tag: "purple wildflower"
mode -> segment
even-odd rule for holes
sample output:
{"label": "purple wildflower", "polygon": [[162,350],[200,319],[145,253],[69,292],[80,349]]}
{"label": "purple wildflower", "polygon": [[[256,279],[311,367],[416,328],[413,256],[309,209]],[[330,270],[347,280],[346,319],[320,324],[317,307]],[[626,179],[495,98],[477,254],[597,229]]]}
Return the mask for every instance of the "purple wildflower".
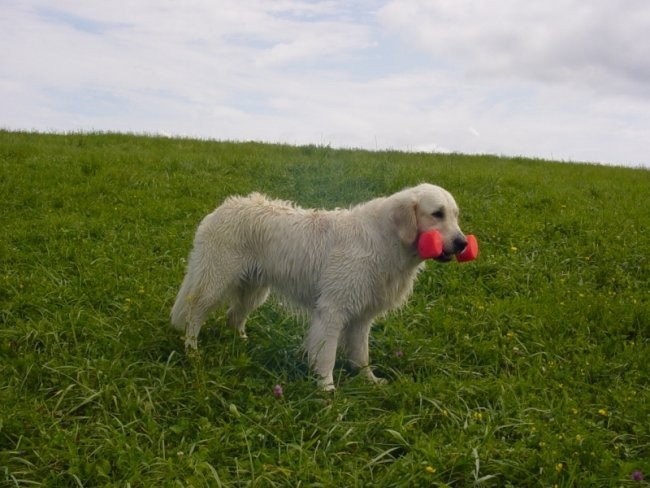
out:
{"label": "purple wildflower", "polygon": [[283,389],[281,385],[280,384],[276,384],[273,389],[273,395],[277,398],[281,398],[283,395]]}
{"label": "purple wildflower", "polygon": [[403,357],[404,354],[402,350],[399,350],[395,351],[395,355],[398,359],[399,358]]}
{"label": "purple wildflower", "polygon": [[644,480],[644,476],[642,472],[638,470],[635,470],[632,474],[631,476],[632,480],[637,481],[642,481]]}

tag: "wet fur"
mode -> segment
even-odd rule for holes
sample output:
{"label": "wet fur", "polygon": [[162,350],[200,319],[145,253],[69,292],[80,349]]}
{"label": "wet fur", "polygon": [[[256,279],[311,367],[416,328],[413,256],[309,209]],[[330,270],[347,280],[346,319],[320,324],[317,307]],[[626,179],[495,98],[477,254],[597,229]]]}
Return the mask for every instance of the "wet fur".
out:
{"label": "wet fur", "polygon": [[379,382],[369,367],[368,337],[374,317],[404,303],[412,291],[414,281],[423,263],[416,250],[417,236],[422,232],[436,228],[443,234],[445,253],[449,255],[462,250],[464,237],[457,224],[458,210],[454,199],[445,189],[429,184],[422,184],[387,197],[375,199],[349,209],[332,211],[303,209],[288,202],[270,199],[259,193],[230,197],[202,221],[197,230],[186,273],[171,314],[172,324],[185,333],[186,347],[196,348],[200,329],[209,314],[220,305],[228,305],[227,322],[245,338],[245,322],[249,313],[264,302],[272,289],[308,313],[311,321],[305,340],[305,346],[310,364],[318,376],[321,387],[327,390],[334,389],[333,370],[337,347],[342,345],[352,365],[361,369],[371,381]]}

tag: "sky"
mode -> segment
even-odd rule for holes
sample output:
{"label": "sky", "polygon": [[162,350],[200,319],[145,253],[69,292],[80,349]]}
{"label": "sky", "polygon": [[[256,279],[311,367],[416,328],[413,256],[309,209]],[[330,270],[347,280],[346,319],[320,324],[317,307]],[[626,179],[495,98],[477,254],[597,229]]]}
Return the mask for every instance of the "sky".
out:
{"label": "sky", "polygon": [[227,140],[323,145],[363,149],[490,154],[650,167],[650,3],[646,0],[549,0],[541,1],[489,0],[182,0],[0,0],[0,128],[52,132],[112,131]]}

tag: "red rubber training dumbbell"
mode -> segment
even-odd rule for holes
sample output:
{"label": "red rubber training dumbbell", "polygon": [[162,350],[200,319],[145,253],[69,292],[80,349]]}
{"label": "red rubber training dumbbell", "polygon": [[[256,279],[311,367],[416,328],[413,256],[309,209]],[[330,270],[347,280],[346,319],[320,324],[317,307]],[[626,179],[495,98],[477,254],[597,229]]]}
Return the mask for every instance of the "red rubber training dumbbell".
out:
{"label": "red rubber training dumbbell", "polygon": [[440,233],[434,229],[420,234],[418,241],[418,252],[423,259],[435,258],[439,256],[443,253],[443,239]]}
{"label": "red rubber training dumbbell", "polygon": [[[423,259],[435,258],[443,254],[443,239],[440,233],[436,229],[420,234],[418,241],[418,252]],[[466,235],[467,245],[463,251],[455,256],[458,262],[465,262],[473,260],[478,256],[478,243],[476,237],[473,235]]]}
{"label": "red rubber training dumbbell", "polygon": [[471,234],[466,236],[467,244],[464,250],[460,253],[456,255],[456,260],[459,262],[464,262],[471,261],[477,258],[479,252],[477,238]]}

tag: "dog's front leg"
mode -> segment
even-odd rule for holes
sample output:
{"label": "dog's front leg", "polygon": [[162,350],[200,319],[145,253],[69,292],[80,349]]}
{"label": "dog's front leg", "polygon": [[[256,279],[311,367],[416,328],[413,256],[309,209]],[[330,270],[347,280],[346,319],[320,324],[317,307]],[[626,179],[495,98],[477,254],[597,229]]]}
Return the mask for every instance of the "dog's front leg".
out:
{"label": "dog's front leg", "polygon": [[320,388],[324,391],[331,391],[335,390],[333,375],[333,371],[335,363],[337,347],[344,321],[343,317],[336,313],[326,310],[318,310],[313,314],[306,340],[306,348],[310,365],[319,378],[318,383]]}
{"label": "dog's front leg", "polygon": [[375,384],[384,384],[388,382],[385,379],[376,377],[373,372],[370,366],[369,351],[369,337],[372,321],[368,321],[352,322],[345,328],[343,337],[346,351],[351,365],[354,369],[358,370],[371,382]]}

